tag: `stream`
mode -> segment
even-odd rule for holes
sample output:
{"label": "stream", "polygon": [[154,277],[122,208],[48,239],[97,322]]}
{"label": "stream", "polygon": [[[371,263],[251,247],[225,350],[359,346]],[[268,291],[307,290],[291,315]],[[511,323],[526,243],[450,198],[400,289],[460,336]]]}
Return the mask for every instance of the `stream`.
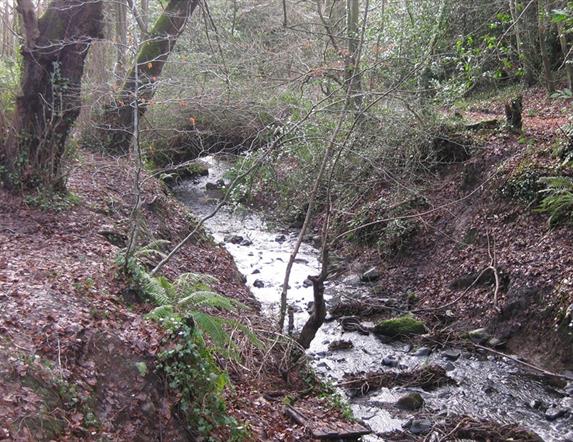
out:
{"label": "stream", "polygon": [[[430,363],[442,366],[458,385],[446,386],[430,392],[414,388],[381,389],[362,397],[347,397],[354,414],[373,429],[373,435],[362,438],[367,441],[383,441],[382,433],[402,429],[414,415],[397,411],[392,405],[408,391],[419,392],[424,399],[426,411],[430,410],[434,417],[456,414],[488,419],[502,423],[516,423],[535,432],[546,441],[569,441],[573,434],[573,382],[563,389],[550,386],[546,380],[531,373],[507,358],[461,351],[459,358],[442,350],[415,357],[416,349],[402,342],[383,343],[372,334],[364,336],[354,332],[344,332],[337,321],[329,321],[322,326],[307,353],[316,371],[325,379],[334,383],[340,381],[345,373],[375,370],[402,370],[411,369]],[[299,232],[274,230],[258,214],[247,211],[222,209],[217,215],[205,222],[206,229],[232,254],[239,270],[246,276],[247,284],[256,298],[260,301],[264,314],[277,317],[281,288],[287,263]],[[221,194],[214,183],[223,179],[230,166],[229,160],[212,157],[201,158],[209,165],[209,176],[186,181],[174,189],[176,194],[199,218],[212,212]],[[318,250],[309,244],[303,244],[291,274],[288,300],[295,310],[295,328],[299,329],[308,317],[308,304],[313,300],[312,287],[307,287],[306,278],[319,273]],[[325,294],[327,301],[342,293],[368,292],[368,284],[362,284],[354,278],[347,278],[341,281],[327,281]],[[351,350],[328,351],[328,344],[339,339],[351,340],[354,346]]]}

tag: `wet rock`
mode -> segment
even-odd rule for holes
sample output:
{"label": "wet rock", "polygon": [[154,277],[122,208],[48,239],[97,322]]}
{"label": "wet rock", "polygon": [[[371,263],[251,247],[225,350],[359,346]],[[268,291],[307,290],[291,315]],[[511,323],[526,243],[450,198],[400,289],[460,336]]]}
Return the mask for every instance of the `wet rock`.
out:
{"label": "wet rock", "polygon": [[240,243],[241,246],[251,246],[253,244],[251,240],[247,239],[243,239]]}
{"label": "wet rock", "polygon": [[259,269],[255,269],[251,274],[259,274],[261,271]]}
{"label": "wet rock", "polygon": [[244,274],[240,274],[240,278],[242,283],[244,284],[247,283],[247,278]]}
{"label": "wet rock", "polygon": [[302,284],[303,286],[303,287],[307,288],[312,286],[313,285],[311,280],[307,278],[307,279],[304,280]]}
{"label": "wet rock", "polygon": [[452,371],[456,369],[456,367],[452,362],[448,361],[445,365],[444,367],[446,371]]}
{"label": "wet rock", "polygon": [[399,317],[382,321],[376,324],[374,328],[374,333],[380,335],[391,337],[407,336],[420,334],[424,334],[426,330],[424,323],[411,315],[404,315]]}
{"label": "wet rock", "polygon": [[566,434],[565,435],[563,441],[566,442],[573,442],[573,431],[571,431]]}
{"label": "wet rock", "polygon": [[224,242],[229,243],[236,244],[240,244],[244,239],[242,236],[233,234],[229,234],[224,237]]}
{"label": "wet rock", "polygon": [[353,348],[354,346],[352,342],[348,340],[337,340],[332,342],[328,345],[328,349],[331,351],[348,350]]}
{"label": "wet rock", "polygon": [[301,264],[308,264],[308,260],[301,258],[296,258],[294,261],[294,263]]}
{"label": "wet rock", "polygon": [[565,394],[570,395],[568,396],[573,396],[573,382],[568,382],[564,389]]}
{"label": "wet rock", "polygon": [[545,408],[543,402],[537,399],[533,399],[535,400],[531,400],[528,405],[529,405],[530,408],[539,410],[540,409]]}
{"label": "wet rock", "polygon": [[479,328],[468,332],[468,336],[472,342],[474,342],[478,344],[483,344],[487,342],[491,337],[491,336],[487,330],[487,328]]}
{"label": "wet rock", "polygon": [[428,347],[420,347],[414,354],[414,356],[425,357],[425,356],[429,356],[432,352],[432,350]]}
{"label": "wet rock", "polygon": [[383,358],[382,363],[385,366],[393,368],[397,367],[399,363],[399,360],[393,356],[388,356]]}
{"label": "wet rock", "polygon": [[253,252],[249,252],[248,255],[249,256],[254,256],[254,253]]}
{"label": "wet rock", "polygon": [[206,190],[219,190],[225,187],[225,183],[224,180],[220,179],[215,182],[207,182],[205,186]]}
{"label": "wet rock", "polygon": [[400,397],[396,403],[396,407],[403,410],[408,410],[412,411],[420,409],[424,404],[424,400],[419,393],[412,392]]}
{"label": "wet rock", "polygon": [[560,404],[562,408],[571,410],[572,412],[573,410],[573,398],[570,397],[566,397],[561,400]]}
{"label": "wet rock", "polygon": [[342,280],[343,284],[351,286],[356,286],[360,284],[361,280],[361,276],[356,274],[352,274],[347,276]]}
{"label": "wet rock", "polygon": [[254,281],[253,286],[257,288],[264,288],[265,286],[264,282],[258,279]]}
{"label": "wet rock", "polygon": [[281,243],[285,242],[287,239],[285,235],[283,234],[275,236],[275,240],[276,242]]}
{"label": "wet rock", "polygon": [[373,267],[368,270],[361,275],[360,280],[363,282],[374,282],[380,279],[381,275],[380,271],[375,267]]}
{"label": "wet rock", "polygon": [[553,421],[558,419],[566,415],[567,413],[568,412],[564,409],[559,407],[551,407],[546,410],[545,415],[545,416],[548,421]]}
{"label": "wet rock", "polygon": [[456,349],[449,349],[451,350],[447,350],[442,353],[442,357],[450,361],[456,361],[461,355],[461,351]]}
{"label": "wet rock", "polygon": [[409,427],[409,431],[415,435],[426,434],[432,429],[433,425],[431,421],[427,419],[413,419]]}

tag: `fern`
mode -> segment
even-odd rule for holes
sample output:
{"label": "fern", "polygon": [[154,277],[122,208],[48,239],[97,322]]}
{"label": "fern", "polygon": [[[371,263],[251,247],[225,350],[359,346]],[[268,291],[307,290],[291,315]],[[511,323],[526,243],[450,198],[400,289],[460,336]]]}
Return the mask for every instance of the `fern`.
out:
{"label": "fern", "polygon": [[167,255],[161,251],[162,247],[170,244],[171,241],[158,239],[152,241],[146,245],[141,247],[134,252],[134,258],[141,258],[150,256],[157,255],[162,258],[163,258]]}
{"label": "fern", "polygon": [[554,177],[544,177],[538,181],[547,187],[539,192],[545,195],[536,211],[549,214],[548,224],[552,227],[561,223],[569,223],[573,221],[573,181],[570,177],[558,176]]}
{"label": "fern", "polygon": [[207,308],[211,307],[229,311],[235,310],[237,303],[230,299],[214,292],[208,291],[197,291],[177,301],[177,306],[187,306],[194,309],[199,308]]}

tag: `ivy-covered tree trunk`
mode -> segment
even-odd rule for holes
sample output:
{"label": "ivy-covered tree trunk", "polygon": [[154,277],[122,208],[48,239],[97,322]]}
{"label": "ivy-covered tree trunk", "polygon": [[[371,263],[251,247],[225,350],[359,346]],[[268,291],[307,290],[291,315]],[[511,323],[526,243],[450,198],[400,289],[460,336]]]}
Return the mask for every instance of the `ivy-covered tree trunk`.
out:
{"label": "ivy-covered tree trunk", "polygon": [[63,188],[65,183],[62,165],[66,142],[69,132],[80,111],[81,100],[80,95],[81,83],[86,55],[92,41],[101,37],[103,23],[101,0],[53,0],[38,21],[32,0],[18,0],[18,10],[22,18],[25,41],[22,51],[21,93],[17,98],[11,134],[0,150],[0,163],[2,167],[2,183],[9,188],[21,190],[42,187],[47,187],[58,190]]}
{"label": "ivy-covered tree trunk", "polygon": [[133,112],[135,108],[135,99],[137,99],[137,107],[140,116],[144,114],[150,101],[153,97],[163,68],[179,37],[182,32],[187,21],[198,4],[198,0],[170,0],[161,16],[157,20],[140,48],[134,65],[131,69],[121,91],[117,96],[113,104],[104,111],[102,122],[97,125],[97,137],[88,136],[83,143],[103,143],[104,149],[112,151],[127,151],[134,132],[133,121],[134,123]]}

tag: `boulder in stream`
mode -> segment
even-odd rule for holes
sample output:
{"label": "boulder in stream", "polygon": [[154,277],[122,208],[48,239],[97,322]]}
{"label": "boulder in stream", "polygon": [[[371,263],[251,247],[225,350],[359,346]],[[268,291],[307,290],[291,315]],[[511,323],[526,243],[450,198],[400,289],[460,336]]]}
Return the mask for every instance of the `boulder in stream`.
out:
{"label": "boulder in stream", "polygon": [[412,411],[420,409],[424,404],[424,400],[420,394],[415,392],[411,392],[399,398],[395,405],[398,408],[404,410],[408,410]]}
{"label": "boulder in stream", "polygon": [[285,235],[284,234],[280,234],[275,237],[275,241],[279,243],[282,243],[286,241],[287,239]]}
{"label": "boulder in stream", "polygon": [[394,338],[395,337],[417,335],[426,333],[426,328],[423,322],[410,315],[403,315],[403,316],[381,321],[374,326],[374,333],[376,334]]}
{"label": "boulder in stream", "polygon": [[241,235],[229,234],[230,235],[225,235],[224,240],[224,242],[234,244],[240,244],[244,239]]}
{"label": "boulder in stream", "polygon": [[461,351],[456,349],[451,349],[444,351],[442,354],[443,358],[444,358],[450,361],[456,361],[461,355]]}
{"label": "boulder in stream", "polygon": [[565,416],[568,412],[564,409],[559,407],[551,407],[546,410],[545,415],[545,416],[548,421],[553,421]]}
{"label": "boulder in stream", "polygon": [[338,340],[331,342],[328,346],[329,351],[333,351],[346,350],[352,349],[354,346],[352,342],[348,340]]}
{"label": "boulder in stream", "polygon": [[420,347],[414,354],[414,356],[423,357],[429,356],[432,352],[431,348],[427,347]]}
{"label": "boulder in stream", "polygon": [[360,280],[363,282],[374,282],[379,280],[381,276],[380,272],[376,267],[372,267],[361,275]]}
{"label": "boulder in stream", "polygon": [[410,424],[408,429],[412,433],[416,435],[426,434],[432,429],[433,425],[431,421],[427,419],[413,419]]}
{"label": "boulder in stream", "polygon": [[264,282],[258,279],[254,281],[253,286],[257,288],[264,288],[265,286]]}

